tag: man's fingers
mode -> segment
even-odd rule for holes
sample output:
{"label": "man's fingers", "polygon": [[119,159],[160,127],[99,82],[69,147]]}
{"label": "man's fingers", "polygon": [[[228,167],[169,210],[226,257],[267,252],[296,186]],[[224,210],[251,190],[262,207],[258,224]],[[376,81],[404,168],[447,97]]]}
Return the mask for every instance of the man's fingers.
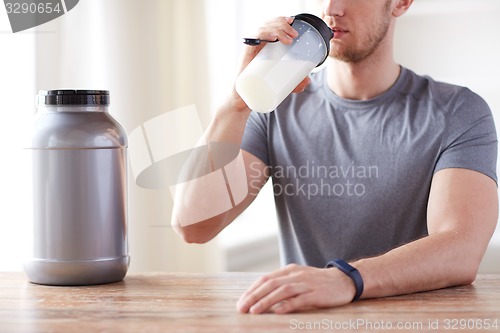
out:
{"label": "man's fingers", "polygon": [[249,308],[249,312],[253,314],[257,314],[267,312],[271,310],[275,307],[279,307],[281,303],[285,303],[294,298],[302,294],[310,291],[306,284],[299,282],[283,282],[279,287],[275,288],[265,296]]}
{"label": "man's fingers", "polygon": [[315,303],[314,302],[314,294],[310,292],[306,292],[297,295],[286,300],[278,304],[271,309],[274,313],[278,314],[282,314],[294,312],[312,308],[311,304]]}
{"label": "man's fingers", "polygon": [[291,25],[293,18],[289,17],[278,17],[268,22],[262,27],[259,30],[257,35],[259,39],[268,40],[278,40],[283,43],[290,44],[294,38],[298,36],[298,33]]}
{"label": "man's fingers", "polygon": [[240,298],[237,304],[238,310],[243,313],[249,312],[250,308],[262,298],[271,292],[276,288],[279,287],[279,283],[278,278],[283,275],[283,270],[279,270],[271,274],[263,276],[256,280],[247,290]]}
{"label": "man's fingers", "polygon": [[256,280],[255,281],[250,287],[248,287],[247,291],[241,295],[240,300],[241,300],[247,296],[252,293],[258,288],[265,283],[270,280],[278,277],[287,275],[289,271],[289,267],[293,267],[295,265],[289,265],[285,267],[271,273],[262,276]]}
{"label": "man's fingers", "polygon": [[[269,274],[263,276],[256,280],[240,298],[237,304],[237,307],[239,311],[244,313],[249,312],[251,307],[271,293],[275,290],[280,288],[283,285],[289,284],[293,283],[296,278],[296,276],[292,273],[301,266],[292,264],[281,269]],[[287,289],[286,292],[291,291]],[[268,307],[263,310],[266,311]]]}
{"label": "man's fingers", "polygon": [[[293,21],[293,18],[289,17],[278,17],[268,22],[262,27],[257,32],[256,38],[264,40],[278,40],[283,43],[287,44],[291,44],[293,39],[298,36],[298,32],[290,25]],[[240,67],[237,73],[240,73],[248,64],[260,51],[267,43],[263,43],[256,46],[246,46],[243,56],[240,61]]]}
{"label": "man's fingers", "polygon": [[262,276],[255,281],[240,298],[240,300],[244,298],[248,295],[254,292],[255,290],[268,281],[275,278],[288,275],[290,272],[296,269],[301,266],[294,264],[290,264],[285,267],[277,270],[273,272]]}

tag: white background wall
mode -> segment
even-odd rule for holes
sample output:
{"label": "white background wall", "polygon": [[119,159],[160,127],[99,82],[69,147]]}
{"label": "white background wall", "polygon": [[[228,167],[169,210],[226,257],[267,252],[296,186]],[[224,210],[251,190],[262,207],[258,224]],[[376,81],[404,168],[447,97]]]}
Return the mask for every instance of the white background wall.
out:
{"label": "white background wall", "polygon": [[28,136],[27,125],[33,112],[35,84],[34,76],[35,66],[34,56],[35,44],[35,36],[33,32],[20,33],[16,35],[12,34],[7,16],[2,4],[0,8],[0,111],[4,119],[0,123],[0,151],[2,155],[0,165],[0,270],[20,270],[20,260],[29,252],[29,240],[28,223],[31,219],[31,185],[29,160],[26,159],[26,153],[23,149],[23,137]]}

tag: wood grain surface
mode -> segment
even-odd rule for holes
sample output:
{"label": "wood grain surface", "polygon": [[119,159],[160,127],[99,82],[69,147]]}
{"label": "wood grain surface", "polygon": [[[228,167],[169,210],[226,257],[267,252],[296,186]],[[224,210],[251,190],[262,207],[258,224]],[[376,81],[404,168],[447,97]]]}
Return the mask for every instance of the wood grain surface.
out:
{"label": "wood grain surface", "polygon": [[206,274],[155,273],[137,275],[129,274],[123,282],[94,286],[68,287],[46,286],[31,284],[22,273],[0,273],[0,332],[178,332],[375,332],[500,332],[500,275],[482,275],[471,285],[403,296],[360,301],[343,307],[283,315],[266,314],[262,315],[239,314],[234,307],[242,292],[260,275],[255,273],[228,273]]}

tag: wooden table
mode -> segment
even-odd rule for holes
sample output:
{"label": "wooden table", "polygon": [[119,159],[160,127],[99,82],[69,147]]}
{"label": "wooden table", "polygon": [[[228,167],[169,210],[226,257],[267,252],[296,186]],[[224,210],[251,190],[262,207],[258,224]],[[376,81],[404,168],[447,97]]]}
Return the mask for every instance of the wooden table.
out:
{"label": "wooden table", "polygon": [[482,275],[472,285],[404,296],[381,299],[365,300],[339,308],[284,315],[265,314],[261,315],[238,314],[235,309],[235,304],[240,295],[259,274],[237,273],[203,274],[182,274],[172,273],[129,275],[122,282],[98,286],[68,287],[40,286],[29,283],[22,273],[0,273],[0,332],[154,332],[221,332],[339,332],[471,332],[500,331],[500,275]]}

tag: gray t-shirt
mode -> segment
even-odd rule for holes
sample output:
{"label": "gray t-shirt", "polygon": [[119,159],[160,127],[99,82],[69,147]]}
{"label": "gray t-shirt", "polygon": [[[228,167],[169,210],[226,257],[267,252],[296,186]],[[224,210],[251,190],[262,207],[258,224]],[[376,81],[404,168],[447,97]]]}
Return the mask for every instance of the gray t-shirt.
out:
{"label": "gray t-shirt", "polygon": [[274,112],[263,114],[253,112],[248,120],[241,148],[256,156],[271,168],[272,179],[280,231],[280,242],[283,264],[296,263],[322,267],[330,260],[337,258],[352,260],[381,254],[399,246],[427,235],[426,213],[431,181],[434,173],[445,168],[467,168],[484,174],[496,181],[497,140],[495,127],[491,112],[484,100],[466,88],[437,82],[428,77],[419,76],[403,67],[400,76],[394,85],[382,95],[367,101],[346,100],[336,95],[326,85],[324,69],[312,75],[312,83],[303,93],[290,95]]}

